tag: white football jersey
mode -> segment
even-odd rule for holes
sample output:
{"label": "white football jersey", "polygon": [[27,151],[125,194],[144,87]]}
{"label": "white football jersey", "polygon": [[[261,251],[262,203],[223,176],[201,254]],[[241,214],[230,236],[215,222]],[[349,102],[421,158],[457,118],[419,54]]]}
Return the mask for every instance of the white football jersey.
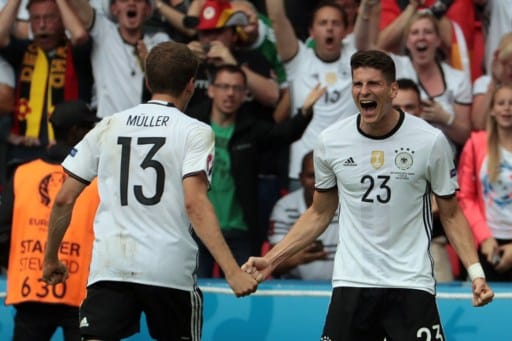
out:
{"label": "white football jersey", "polygon": [[95,238],[89,280],[89,284],[102,280],[124,281],[187,290],[191,290],[196,284],[194,273],[198,248],[191,234],[191,226],[184,207],[183,178],[204,172],[210,180],[214,151],[214,135],[209,126],[187,116],[175,108],[158,101],[151,101],[103,119],[71,152],[63,163],[63,167],[72,175],[87,182],[98,176],[100,202],[94,223]]}
{"label": "white football jersey", "polygon": [[14,71],[12,67],[4,58],[0,57],[0,84],[4,84],[14,88],[16,84],[15,82],[15,78]]}
{"label": "white football jersey", "polygon": [[[93,74],[95,82],[98,106],[97,116],[103,118],[141,103],[144,84],[143,62],[137,56],[135,46],[124,41],[119,32],[118,26],[102,14],[95,14],[95,19],[90,34],[93,39],[93,46],[91,59]],[[151,35],[145,34],[143,39],[148,51],[159,43],[171,40],[166,34],[160,32]]]}
{"label": "white football jersey", "polygon": [[396,128],[385,137],[375,138],[365,135],[359,128],[359,115],[342,120],[323,131],[314,154],[316,187],[320,191],[337,187],[340,205],[339,243],[335,260],[333,286],[409,288],[436,293],[432,261],[429,251],[432,228],[431,195],[453,196],[458,187],[455,167],[449,144],[443,133],[423,120],[408,114],[403,114]]}
{"label": "white football jersey", "polygon": [[299,177],[303,156],[314,148],[317,138],[321,131],[338,120],[356,114],[358,110],[352,99],[351,87],[352,83],[350,64],[350,58],[356,50],[353,44],[344,44],[339,58],[335,61],[328,63],[319,59],[313,49],[307,47],[300,41],[297,56],[284,64],[289,82],[292,105],[292,114],[297,114],[299,108],[303,106],[304,100],[315,86],[319,83],[328,87],[325,95],[314,104],[314,114],[311,121],[300,139],[293,143],[290,148],[289,177],[295,179]]}
{"label": "white football jersey", "polygon": [[[453,116],[455,115],[454,104],[472,105],[472,89],[471,84],[467,79],[466,74],[462,71],[456,69],[441,61],[441,71],[445,88],[443,93],[432,96],[435,101],[439,102],[446,112]],[[396,78],[408,78],[412,80],[417,84],[420,91],[421,100],[428,100],[431,96],[426,92],[418,78],[410,57],[390,54],[396,66]],[[457,152],[457,147],[455,143],[449,140],[454,159]],[[433,126],[438,127],[436,123],[431,123]]]}
{"label": "white football jersey", "polygon": [[[445,88],[444,92],[441,94],[431,94],[433,98],[441,104],[444,110],[453,115],[454,111],[453,106],[455,103],[460,104],[471,105],[472,101],[472,85],[467,79],[463,71],[458,70],[441,61],[440,65]],[[395,64],[396,70],[396,78],[408,78],[414,81],[419,86],[421,98],[425,100],[429,99],[429,95],[425,90],[419,80],[411,60],[409,56],[402,56],[390,54]]]}

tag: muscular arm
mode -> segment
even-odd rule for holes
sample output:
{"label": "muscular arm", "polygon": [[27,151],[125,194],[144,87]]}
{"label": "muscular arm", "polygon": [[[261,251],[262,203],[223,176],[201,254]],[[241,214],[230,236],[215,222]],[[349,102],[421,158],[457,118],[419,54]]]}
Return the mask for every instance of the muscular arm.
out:
{"label": "muscular arm", "polygon": [[456,143],[462,147],[467,140],[471,132],[471,105],[466,105],[454,103],[454,107],[455,117],[453,123],[449,126],[442,126],[442,129],[449,138]]}
{"label": "muscular arm", "polygon": [[437,203],[439,208],[439,212],[442,224],[449,240],[466,269],[472,264],[476,263],[479,261],[476,250],[476,245],[467,221],[460,208],[457,200],[455,196],[448,198],[436,197]]}
{"label": "muscular arm", "polygon": [[57,5],[59,9],[63,23],[66,29],[71,35],[70,40],[73,45],[78,45],[86,42],[88,38],[88,33],[84,26],[74,11],[70,6],[67,0],[56,0]]}
{"label": "muscular arm", "polygon": [[[300,217],[283,240],[274,246],[264,257],[269,263],[269,271],[271,272],[287,259],[289,258],[312,243],[328,226],[333,217],[338,206],[338,197],[337,188],[326,192],[315,192],[312,206]],[[266,276],[270,273],[261,272]]]}
{"label": "muscular arm", "polygon": [[188,28],[184,26],[183,21],[186,15],[168,4],[161,0],[157,0],[155,3],[155,7],[159,12],[170,24],[181,32],[185,34],[189,37],[193,37],[196,33],[196,30]]}
{"label": "muscular arm", "polygon": [[410,1],[406,8],[402,11],[398,17],[397,17],[378,34],[378,47],[383,50],[399,54],[404,30],[409,21],[416,12],[418,7],[418,1]]}
{"label": "muscular arm", "polygon": [[7,2],[0,12],[0,47],[4,47],[8,45],[10,41],[10,35],[15,23],[16,18],[19,6],[21,0],[8,0]]}
{"label": "muscular arm", "polygon": [[[404,32],[411,19],[417,12],[419,7],[423,1],[419,0],[410,0],[406,8],[388,25],[383,28],[378,34],[378,41],[377,45],[379,49],[391,52],[397,54],[402,54],[401,45],[404,38]],[[444,15],[439,21],[439,26],[440,36],[442,43],[442,48],[446,51],[450,50],[452,38],[452,25],[449,19]]]}
{"label": "muscular arm", "polygon": [[273,118],[275,123],[278,123],[286,121],[290,116],[291,114],[291,104],[290,91],[288,87],[284,89],[281,92],[280,98],[277,104],[273,114]]}
{"label": "muscular arm", "polygon": [[15,93],[14,88],[6,84],[0,83],[0,116],[7,115],[13,112],[14,108],[15,97]]}
{"label": "muscular arm", "polygon": [[185,197],[185,205],[188,216],[196,233],[208,249],[219,265],[227,276],[239,268],[238,267],[221,233],[218,221],[213,208],[207,196],[207,184],[204,175],[189,176],[183,180],[183,184]]}
{"label": "muscular arm", "polygon": [[224,273],[228,282],[237,296],[242,296],[253,292],[256,288],[257,283],[254,279],[241,271],[222,235],[214,209],[207,196],[207,182],[204,174],[186,177],[183,181],[184,194],[185,198],[185,207],[189,218],[196,233],[207,248]]}
{"label": "muscular arm", "polygon": [[82,24],[85,29],[89,31],[92,27],[94,15],[94,11],[88,0],[68,0],[71,7],[77,15]]}
{"label": "muscular arm", "polygon": [[279,85],[274,79],[265,77],[251,70],[249,67],[242,65],[242,69],[247,77],[247,81],[248,87],[256,100],[264,105],[269,106],[275,106],[279,98]]}
{"label": "muscular arm", "polygon": [[276,41],[276,47],[279,55],[284,62],[289,60],[298,53],[298,41],[292,25],[285,12],[284,0],[266,0],[266,7],[268,16],[271,21],[274,30]]}
{"label": "muscular arm", "polygon": [[[473,237],[467,221],[460,208],[457,200],[455,196],[448,198],[437,197],[436,198],[439,210],[441,221],[448,239],[458,255],[471,277],[471,268],[477,267],[481,269]],[[487,284],[484,276],[473,276],[472,280],[473,302],[473,306],[482,306],[487,304],[492,301],[494,294],[492,290]]]}
{"label": "muscular arm", "polygon": [[363,0],[359,8],[359,11],[354,28],[355,45],[358,50],[377,49],[377,41],[379,34],[379,25],[381,9],[380,1],[376,3],[372,0]]}
{"label": "muscular arm", "polygon": [[67,272],[65,266],[59,262],[58,255],[58,251],[63,238],[69,226],[73,209],[77,198],[87,185],[71,177],[68,177],[56,197],[52,209],[48,226],[48,240],[44,258],[43,279],[51,284],[62,282],[67,278]]}

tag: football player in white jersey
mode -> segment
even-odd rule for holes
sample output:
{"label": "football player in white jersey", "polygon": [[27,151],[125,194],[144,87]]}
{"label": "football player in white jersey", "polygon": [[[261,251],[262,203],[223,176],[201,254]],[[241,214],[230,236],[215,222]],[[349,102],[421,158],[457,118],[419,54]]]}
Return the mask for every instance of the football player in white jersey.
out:
{"label": "football player in white jersey", "polygon": [[141,312],[145,312],[150,335],[157,340],[200,340],[202,321],[202,295],[196,283],[197,254],[198,248],[191,233],[196,233],[212,254],[226,275],[226,279],[237,296],[249,294],[256,289],[257,281],[239,268],[221,234],[215,214],[206,194],[210,182],[214,148],[214,137],[210,127],[182,113],[193,92],[193,82],[198,63],[192,52],[183,44],[167,42],[155,46],[146,59],[147,84],[153,93],[152,100],[103,119],[71,152],[62,164],[69,176],[57,196],[49,224],[48,242],[42,278],[49,284],[64,282],[68,273],[67,267],[58,260],[57,251],[68,224],[72,208],[79,193],[97,176],[100,201],[94,224],[95,237],[86,299],[80,309],[80,329],[83,340],[116,340],[125,338],[138,331]]}
{"label": "football player in white jersey", "polygon": [[333,292],[321,340],[369,340],[382,341],[385,337],[394,340],[414,340],[419,335],[434,339],[445,338],[435,300],[435,284],[432,261],[429,251],[432,229],[431,194],[435,195],[439,208],[439,213],[448,238],[467,269],[472,281],[473,305],[481,306],[490,302],[495,294],[486,283],[485,275],[479,262],[471,232],[458,204],[455,193],[458,188],[456,172],[448,142],[443,133],[423,120],[393,108],[391,102],[397,91],[394,61],[384,52],[372,50],[358,52],[351,58],[352,78],[352,96],[361,113],[337,122],[322,132],[314,152],[316,188],[312,206],[304,213],[284,239],[262,257],[251,257],[242,267],[260,281],[270,274],[280,263],[314,241],[326,229],[339,204],[340,214],[339,245],[336,255],[333,277]]}

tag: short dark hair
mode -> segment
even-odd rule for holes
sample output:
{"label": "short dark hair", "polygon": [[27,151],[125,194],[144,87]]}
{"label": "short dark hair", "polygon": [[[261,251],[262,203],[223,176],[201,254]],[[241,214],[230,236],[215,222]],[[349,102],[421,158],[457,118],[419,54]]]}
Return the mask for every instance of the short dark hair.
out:
{"label": "short dark hair", "polygon": [[325,7],[330,7],[335,9],[339,11],[342,18],[343,24],[343,25],[346,29],[348,26],[348,16],[344,8],[339,4],[332,0],[321,0],[314,9],[312,13],[313,13],[311,17],[310,24],[309,26],[312,27],[317,13],[319,10]]}
{"label": "short dark hair", "polygon": [[216,67],[212,70],[211,78],[213,83],[215,82],[219,73],[224,72],[233,73],[231,74],[236,73],[241,75],[243,79],[244,85],[247,86],[247,79],[246,75],[240,67],[235,65],[229,64],[223,64]]}
{"label": "short dark hair", "polygon": [[396,80],[398,87],[398,89],[403,90],[411,90],[415,92],[418,96],[418,97],[422,97],[421,96],[419,88],[416,83],[412,80],[408,78],[401,78]]}
{"label": "short dark hair", "polygon": [[393,59],[389,55],[384,52],[377,50],[368,50],[364,51],[359,51],[353,54],[350,61],[352,73],[356,69],[363,67],[367,67],[376,69],[382,72],[385,79],[388,83],[393,83],[396,79],[396,70],[395,65]]}
{"label": "short dark hair", "polygon": [[196,76],[199,62],[195,55],[185,44],[173,42],[163,42],[151,49],[146,59],[145,66],[145,73],[148,85],[152,93],[169,94],[173,96],[178,96],[182,94],[189,81]]}

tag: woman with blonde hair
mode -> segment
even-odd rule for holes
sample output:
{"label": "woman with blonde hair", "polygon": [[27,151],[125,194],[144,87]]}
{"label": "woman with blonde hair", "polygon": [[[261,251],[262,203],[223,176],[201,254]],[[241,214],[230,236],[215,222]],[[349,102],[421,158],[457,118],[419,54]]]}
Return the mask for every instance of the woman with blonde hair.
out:
{"label": "woman with blonde hair", "polygon": [[502,36],[497,48],[492,56],[491,69],[488,73],[476,79],[473,86],[473,103],[471,115],[473,130],[482,130],[486,128],[488,110],[492,96],[496,88],[501,85],[512,85],[512,31]]}
{"label": "woman with blonde hair", "polygon": [[[442,40],[438,21],[431,13],[424,11],[417,11],[404,26],[404,43],[406,50],[406,55],[397,55],[388,50],[388,54],[392,57],[396,67],[396,78],[410,78],[419,86],[423,108],[422,117],[436,127],[442,130],[452,143],[455,158],[456,147],[462,147],[470,135],[471,129],[471,121],[470,117],[472,97],[471,90],[471,83],[465,73],[452,67],[445,62],[442,56]],[[380,3],[372,0],[363,0],[360,8],[361,12],[356,22],[355,34],[356,44],[360,50],[375,48],[385,50],[386,46],[378,39],[378,23],[380,19]]]}
{"label": "woman with blonde hair", "polygon": [[478,249],[480,260],[489,281],[512,281],[512,129],[512,85],[504,85],[499,87],[493,92],[490,110],[487,120],[487,130],[472,133],[461,154],[459,166],[459,175],[460,189],[458,196],[461,206],[473,232]]}

